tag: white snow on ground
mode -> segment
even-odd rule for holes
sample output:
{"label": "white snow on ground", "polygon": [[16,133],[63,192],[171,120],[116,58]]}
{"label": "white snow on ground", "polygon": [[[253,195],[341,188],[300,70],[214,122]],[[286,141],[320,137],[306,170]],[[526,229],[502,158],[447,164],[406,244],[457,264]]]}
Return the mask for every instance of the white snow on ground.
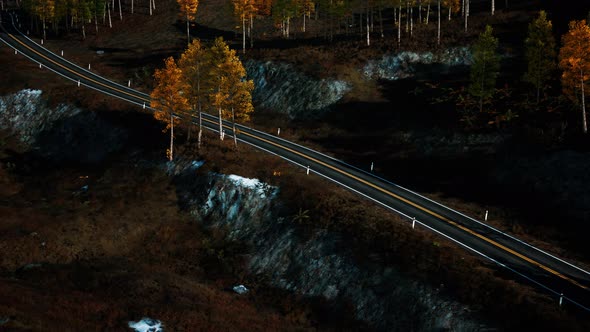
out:
{"label": "white snow on ground", "polygon": [[144,317],[140,321],[136,322],[130,321],[128,324],[129,327],[134,329],[135,331],[136,332],[164,332],[162,323],[158,320],[156,320],[149,318]]}
{"label": "white snow on ground", "polygon": [[258,179],[250,179],[246,178],[236,175],[228,175],[228,178],[233,181],[236,185],[238,185],[252,189],[255,189],[262,184],[261,183]]}

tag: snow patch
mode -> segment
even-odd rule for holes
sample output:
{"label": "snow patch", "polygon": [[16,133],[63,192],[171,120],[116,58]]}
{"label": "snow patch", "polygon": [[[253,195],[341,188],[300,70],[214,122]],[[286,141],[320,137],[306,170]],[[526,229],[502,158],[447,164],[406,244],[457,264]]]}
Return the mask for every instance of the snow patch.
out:
{"label": "snow patch", "polygon": [[136,332],[163,332],[163,325],[159,320],[155,320],[150,318],[145,317],[140,320],[141,321],[135,322],[131,321],[127,323],[129,327],[134,329],[135,331]]}

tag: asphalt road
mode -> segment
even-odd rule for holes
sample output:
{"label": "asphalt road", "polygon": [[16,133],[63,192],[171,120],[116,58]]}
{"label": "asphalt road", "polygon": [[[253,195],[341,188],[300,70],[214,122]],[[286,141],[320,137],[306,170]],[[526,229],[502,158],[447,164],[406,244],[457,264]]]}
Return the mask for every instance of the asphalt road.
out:
{"label": "asphalt road", "polygon": [[[534,247],[514,237],[504,233],[482,222],[453,210],[407,189],[339,160],[268,133],[263,132],[241,125],[237,125],[237,140],[280,157],[302,167],[301,177],[309,172],[310,176],[319,175],[407,218],[409,222],[409,227],[424,227],[480,255],[486,260],[512,272],[516,280],[534,285],[546,292],[556,300],[556,307],[561,300],[564,306],[579,309],[583,312],[590,312],[590,273],[547,252]],[[19,21],[8,12],[1,12],[0,40],[8,47],[15,51],[15,56],[25,56],[31,60],[73,82],[73,86],[85,86],[150,110],[150,97],[146,94],[116,83],[95,74],[86,68],[73,64],[59,55],[52,53],[39,44],[40,40],[33,41],[18,30]],[[203,114],[203,125],[208,129],[218,132],[219,128],[216,117],[208,114]],[[233,136],[231,123],[224,122],[225,135]]]}

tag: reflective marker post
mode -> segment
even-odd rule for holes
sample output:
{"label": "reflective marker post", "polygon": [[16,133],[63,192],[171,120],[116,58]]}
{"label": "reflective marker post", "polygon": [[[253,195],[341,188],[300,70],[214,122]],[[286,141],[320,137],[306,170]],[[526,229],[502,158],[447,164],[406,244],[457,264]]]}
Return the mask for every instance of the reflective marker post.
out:
{"label": "reflective marker post", "polygon": [[488,219],[488,210],[486,210],[484,220],[487,221]]}
{"label": "reflective marker post", "polygon": [[559,306],[562,306],[563,300],[563,293],[561,293],[559,301]]}
{"label": "reflective marker post", "polygon": [[415,226],[416,218],[414,217],[413,216],[412,223],[412,227],[414,230]]}
{"label": "reflective marker post", "polygon": [[307,169],[306,174],[309,175],[310,170],[310,166],[307,166]]}

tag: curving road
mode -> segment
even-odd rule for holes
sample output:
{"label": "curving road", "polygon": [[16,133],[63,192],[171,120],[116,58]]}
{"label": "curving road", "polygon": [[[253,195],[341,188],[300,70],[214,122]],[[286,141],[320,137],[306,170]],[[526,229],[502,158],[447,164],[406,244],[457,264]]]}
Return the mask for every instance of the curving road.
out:
{"label": "curving road", "polygon": [[[412,225],[424,227],[482,256],[486,259],[514,273],[516,278],[532,284],[542,289],[556,299],[556,306],[560,303],[578,308],[585,312],[590,312],[590,272],[524,242],[475,219],[460,213],[405,188],[334,158],[276,136],[241,125],[237,125],[237,139],[259,149],[278,156],[305,169],[302,171],[316,174],[332,181],[370,200],[407,218]],[[48,69],[81,86],[85,86],[150,110],[150,99],[149,95],[111,81],[66,60],[62,57],[49,51],[23,34],[18,29],[18,19],[12,13],[2,12],[0,16],[0,40],[18,55],[22,55]],[[203,124],[207,129],[218,132],[218,126],[215,115],[203,114]],[[234,136],[230,123],[224,123],[224,130],[227,135]]]}

